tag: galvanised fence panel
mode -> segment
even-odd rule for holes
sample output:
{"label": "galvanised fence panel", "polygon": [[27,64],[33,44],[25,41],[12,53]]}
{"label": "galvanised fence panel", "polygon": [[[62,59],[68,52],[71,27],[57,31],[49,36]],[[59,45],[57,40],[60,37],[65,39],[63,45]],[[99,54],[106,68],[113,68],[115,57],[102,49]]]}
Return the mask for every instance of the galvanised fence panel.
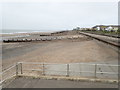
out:
{"label": "galvanised fence panel", "polygon": [[51,63],[47,63],[31,62],[18,62],[18,63],[6,69],[0,73],[1,78],[2,77],[0,81],[1,81],[0,84],[1,83],[10,78],[14,76],[21,75],[28,75],[37,76],[35,75],[40,76],[49,76],[47,75],[56,76],[65,76],[69,77],[73,76],[80,77],[89,78],[106,79],[114,79],[118,80],[118,67],[120,67],[120,66],[116,65],[104,64],[98,64],[82,63],[75,63],[63,64]]}

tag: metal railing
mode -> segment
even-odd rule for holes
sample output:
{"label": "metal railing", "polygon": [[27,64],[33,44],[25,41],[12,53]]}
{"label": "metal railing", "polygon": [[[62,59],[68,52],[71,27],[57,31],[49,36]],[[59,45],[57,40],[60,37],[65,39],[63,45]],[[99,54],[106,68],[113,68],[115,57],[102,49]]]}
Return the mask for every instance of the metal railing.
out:
{"label": "metal railing", "polygon": [[75,63],[63,64],[51,63],[47,63],[31,62],[18,62],[18,63],[14,65],[0,73],[0,75],[2,78],[0,82],[1,82],[1,83],[10,78],[14,76],[21,75],[27,75],[25,74],[30,75],[30,74],[33,75],[40,75],[40,76],[44,75],[61,76],[68,76],[66,77],[75,76],[83,77],[94,78],[103,78],[107,79],[105,78],[112,79],[118,79],[118,67],[119,67],[118,65],[102,64],[98,64],[82,63]]}
{"label": "metal railing", "polygon": [[17,73],[16,69],[18,68],[16,68],[18,65],[19,64],[15,64],[13,65],[1,72],[0,73],[0,87],[2,83],[7,80],[15,76],[16,76],[16,71]]}

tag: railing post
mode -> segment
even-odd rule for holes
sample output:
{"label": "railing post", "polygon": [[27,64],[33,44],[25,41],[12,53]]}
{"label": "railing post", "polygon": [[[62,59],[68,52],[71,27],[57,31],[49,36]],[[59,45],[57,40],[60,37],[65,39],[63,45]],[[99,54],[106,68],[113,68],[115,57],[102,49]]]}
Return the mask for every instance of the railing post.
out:
{"label": "railing post", "polygon": [[79,65],[80,74],[82,74],[82,66],[80,62]]}
{"label": "railing post", "polygon": [[45,67],[43,62],[43,75],[45,75]]}
{"label": "railing post", "polygon": [[22,63],[20,63],[21,69],[21,74],[23,74]]}
{"label": "railing post", "polygon": [[97,64],[95,64],[95,70],[94,75],[95,73],[95,78],[97,78],[97,75],[96,77],[97,73],[96,74],[97,70]]}
{"label": "railing post", "polygon": [[69,64],[67,64],[67,75],[65,76],[69,77]]}
{"label": "railing post", "polygon": [[18,74],[18,63],[16,63],[16,77]]}

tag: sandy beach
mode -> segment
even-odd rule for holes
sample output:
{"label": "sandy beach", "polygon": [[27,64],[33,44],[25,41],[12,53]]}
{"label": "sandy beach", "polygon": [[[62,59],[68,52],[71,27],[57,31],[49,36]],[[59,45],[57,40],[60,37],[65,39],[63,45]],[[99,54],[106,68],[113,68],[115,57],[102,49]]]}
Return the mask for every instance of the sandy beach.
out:
{"label": "sandy beach", "polygon": [[[17,62],[25,61],[30,62],[41,62],[58,63],[67,63],[84,62],[98,62],[113,61],[117,61],[118,59],[118,53],[111,48],[101,43],[96,41],[82,36],[82,38],[71,40],[66,40],[68,39],[62,40],[51,41],[37,42],[27,42],[17,43],[2,43],[2,58],[3,68],[5,68]],[[34,37],[38,37],[39,35],[40,34],[35,35],[34,33],[30,38],[34,36]],[[71,34],[66,34],[69,35],[73,35]]]}

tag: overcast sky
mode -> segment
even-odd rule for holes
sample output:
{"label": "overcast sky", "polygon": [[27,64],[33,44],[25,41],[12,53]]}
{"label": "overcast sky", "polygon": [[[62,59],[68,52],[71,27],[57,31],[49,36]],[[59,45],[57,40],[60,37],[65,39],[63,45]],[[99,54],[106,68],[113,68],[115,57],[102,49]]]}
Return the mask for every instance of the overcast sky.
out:
{"label": "overcast sky", "polygon": [[62,3],[56,2],[49,2],[47,3],[43,2],[39,2],[41,3],[6,3],[2,4],[2,28],[5,29],[11,29],[32,30],[63,30],[72,29],[76,27],[91,27],[95,25],[106,24],[104,25],[114,24],[114,25],[118,24],[118,7],[117,2],[71,2],[73,3],[65,2],[60,2]]}

